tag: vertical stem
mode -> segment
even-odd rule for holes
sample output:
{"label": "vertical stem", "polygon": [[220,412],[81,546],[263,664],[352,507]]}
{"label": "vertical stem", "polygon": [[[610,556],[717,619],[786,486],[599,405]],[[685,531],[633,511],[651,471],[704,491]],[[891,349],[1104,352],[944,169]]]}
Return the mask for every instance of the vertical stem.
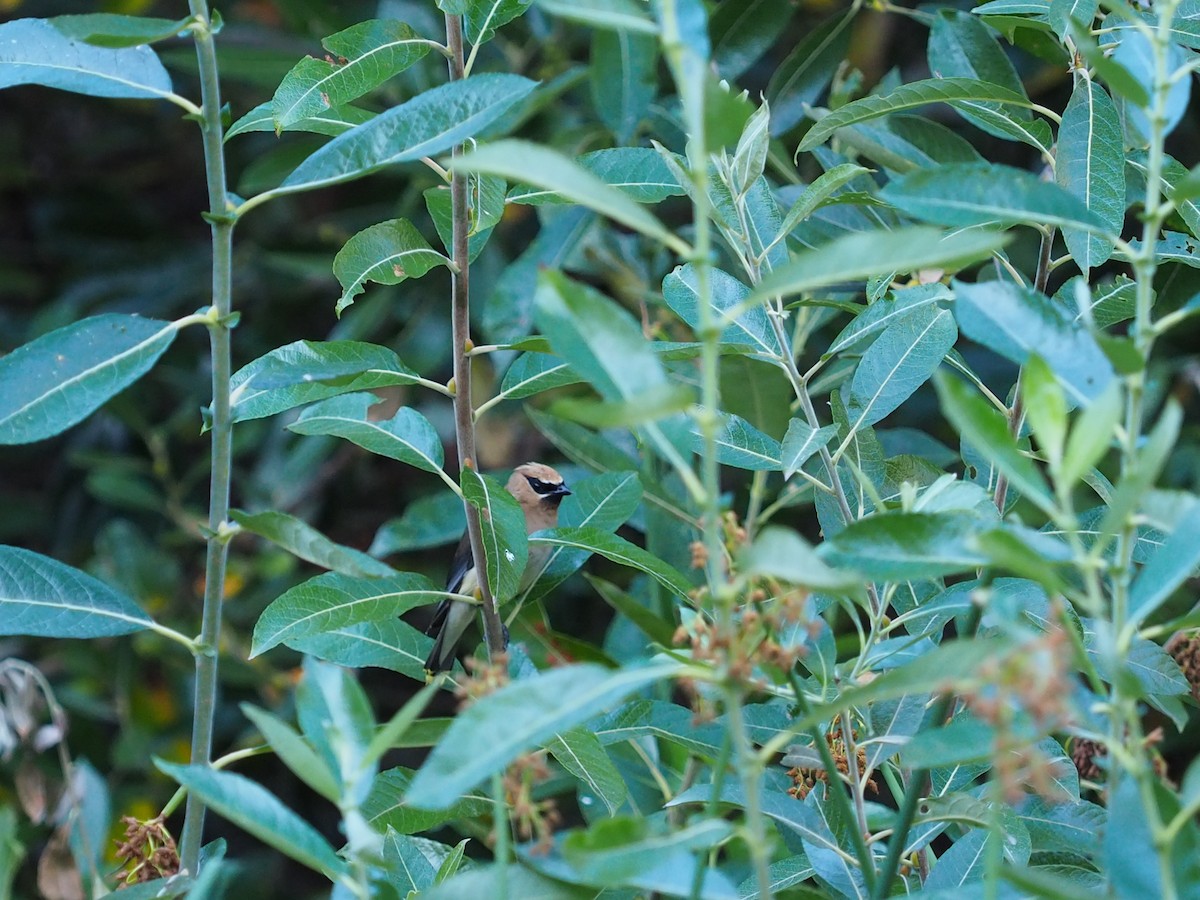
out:
{"label": "vertical stem", "polygon": [[511,854],[510,846],[511,842],[509,817],[505,793],[503,772],[492,775],[493,818],[496,835],[494,861],[497,868],[497,886],[496,895],[499,900],[508,900],[508,870]]}
{"label": "vertical stem", "polygon": [[[455,266],[452,276],[453,309],[452,321],[453,360],[455,389],[453,398],[456,429],[456,445],[460,468],[476,468],[474,420],[471,385],[471,359],[467,354],[473,346],[470,337],[469,273],[469,217],[467,176],[454,169],[451,178],[452,221],[452,256]],[[468,535],[482,602],[481,607],[486,642],[491,658],[506,648],[505,632],[488,582],[479,511],[464,499]],[[445,18],[449,59],[449,80],[455,81],[464,79],[464,51],[461,16],[446,14]],[[452,158],[457,158],[463,151],[459,144],[452,149]]]}
{"label": "vertical stem", "polygon": [[[209,326],[212,375],[211,471],[207,549],[201,632],[196,645],[196,677],[190,762],[195,765],[210,764],[218,679],[218,649],[229,535],[226,527],[229,507],[232,458],[232,426],[230,408],[231,353],[229,319],[232,308],[231,284],[233,220],[230,216],[223,151],[223,132],[217,61],[209,12],[205,0],[190,0],[190,10],[197,23],[194,30],[202,100],[202,129],[213,247],[212,290],[213,317]],[[197,873],[206,809],[200,797],[189,792],[181,844],[181,865],[186,872]]]}

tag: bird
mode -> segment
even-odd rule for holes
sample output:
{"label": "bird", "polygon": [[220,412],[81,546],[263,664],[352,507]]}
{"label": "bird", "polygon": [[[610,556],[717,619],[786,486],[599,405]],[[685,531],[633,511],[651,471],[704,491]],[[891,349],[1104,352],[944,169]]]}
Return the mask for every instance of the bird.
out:
{"label": "bird", "polygon": [[[535,462],[529,462],[516,467],[506,485],[506,489],[519,503],[524,513],[528,534],[557,526],[559,506],[563,498],[571,494],[562,476],[553,467]],[[430,676],[451,669],[454,663],[456,646],[476,614],[476,605],[446,597],[437,606],[427,634],[437,632],[433,647],[425,663],[425,670]],[[449,593],[475,595],[478,588],[468,534],[464,532],[452,560],[447,578],[446,589]],[[538,576],[551,549],[549,545],[542,544],[531,547],[519,590],[527,589]]]}

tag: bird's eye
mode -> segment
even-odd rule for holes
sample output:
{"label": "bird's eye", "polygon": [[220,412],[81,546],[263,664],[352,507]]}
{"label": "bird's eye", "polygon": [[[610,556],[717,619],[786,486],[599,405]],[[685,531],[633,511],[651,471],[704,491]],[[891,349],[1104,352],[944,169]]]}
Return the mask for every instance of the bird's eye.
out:
{"label": "bird's eye", "polygon": [[550,483],[534,477],[527,476],[527,480],[533,490],[539,494],[549,494],[554,492],[559,489],[559,485]]}

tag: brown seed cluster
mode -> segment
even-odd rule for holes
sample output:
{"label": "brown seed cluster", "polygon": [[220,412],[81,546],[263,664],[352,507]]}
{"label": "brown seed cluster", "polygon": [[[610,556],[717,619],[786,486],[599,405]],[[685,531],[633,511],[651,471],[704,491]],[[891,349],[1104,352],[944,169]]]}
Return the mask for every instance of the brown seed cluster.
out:
{"label": "brown seed cluster", "polygon": [[468,658],[463,661],[468,674],[459,677],[454,693],[459,700],[459,712],[465,710],[478,700],[495,693],[510,682],[508,667],[509,660],[507,653],[499,653],[490,661]]}
{"label": "brown seed cluster", "polygon": [[1175,660],[1189,683],[1192,696],[1196,701],[1200,703],[1200,634],[1193,632],[1177,632],[1166,644],[1165,649]]}
{"label": "brown seed cluster", "polygon": [[[786,645],[780,642],[779,635],[794,633],[793,625],[807,617],[807,592],[768,577],[762,576],[738,582],[740,594],[735,598],[732,628],[723,628],[703,613],[674,633],[674,645],[690,645],[694,660],[708,663],[731,680],[754,689],[766,686],[752,678],[755,666],[767,665],[787,673],[805,653],[804,645]],[[736,580],[738,573],[734,561],[749,540],[748,533],[731,511],[721,517],[724,554],[729,577]],[[691,544],[693,568],[702,568],[709,562],[705,545],[698,541]],[[696,608],[702,610],[709,608],[712,600],[707,587],[699,587],[691,595]]]}
{"label": "brown seed cluster", "polygon": [[126,826],[125,840],[118,844],[116,854],[125,870],[121,887],[173,876],[179,872],[180,863],[175,840],[167,830],[161,816],[143,822],[131,816],[124,816],[121,821]]}
{"label": "brown seed cluster", "polygon": [[[794,784],[787,792],[798,799],[803,800],[819,781],[829,785],[829,774],[822,768],[793,767],[786,773]],[[839,719],[824,736],[839,775],[848,776],[849,766],[846,743],[842,735],[842,725]],[[866,753],[864,748],[857,745],[858,731],[852,727],[851,734],[856,746],[855,754],[859,772],[866,771]],[[873,794],[879,791],[874,778],[868,778],[866,786]]]}
{"label": "brown seed cluster", "polygon": [[1101,743],[1087,739],[1077,739],[1072,742],[1071,751],[1071,758],[1081,779],[1093,782],[1099,782],[1104,779],[1105,773],[1096,763],[1097,758],[1107,755],[1106,747]]}
{"label": "brown seed cluster", "polygon": [[537,785],[548,780],[550,776],[545,751],[538,751],[521,756],[510,765],[503,778],[503,783],[511,824],[520,840],[527,841],[536,838],[536,843],[530,852],[539,855],[547,854],[552,847],[555,829],[561,824],[562,818],[554,798],[536,800],[533,795],[534,789]]}

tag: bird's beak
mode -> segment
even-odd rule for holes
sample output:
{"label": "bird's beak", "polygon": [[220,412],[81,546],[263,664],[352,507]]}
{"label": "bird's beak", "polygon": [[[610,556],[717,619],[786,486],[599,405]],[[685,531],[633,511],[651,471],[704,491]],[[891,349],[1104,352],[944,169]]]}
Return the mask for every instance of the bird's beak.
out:
{"label": "bird's beak", "polygon": [[554,489],[548,496],[560,498],[572,494],[572,491],[567,487],[565,483],[561,483],[554,488]]}

